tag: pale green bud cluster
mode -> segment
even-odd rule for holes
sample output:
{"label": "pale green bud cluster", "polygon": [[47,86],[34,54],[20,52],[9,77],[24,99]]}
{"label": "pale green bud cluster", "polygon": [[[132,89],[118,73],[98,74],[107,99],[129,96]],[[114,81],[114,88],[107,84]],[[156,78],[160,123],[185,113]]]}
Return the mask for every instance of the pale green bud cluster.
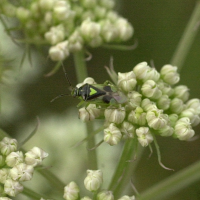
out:
{"label": "pale green bud cluster", "polygon": [[98,47],[106,43],[116,43],[128,40],[133,34],[133,28],[129,22],[124,18],[120,16],[114,11],[115,1],[113,0],[83,0],[79,1],[63,0],[34,0],[29,3],[21,7],[17,7],[5,1],[0,1],[0,13],[7,16],[16,17],[20,23],[19,28],[23,31],[25,36],[24,40],[29,43],[38,45],[45,44],[50,45],[49,54],[50,58],[55,61],[61,61],[68,57],[70,53],[82,50],[85,45],[92,47]]}
{"label": "pale green bud cluster", "polygon": [[26,152],[25,154],[20,151],[17,151],[17,140],[6,137],[0,141],[0,182],[3,186],[3,194],[6,199],[6,196],[10,197],[14,197],[19,193],[23,191],[23,189],[22,182],[31,180],[33,175],[34,169],[35,166],[41,165],[43,159],[47,157],[49,155],[41,149],[37,147],[33,147],[30,151]]}
{"label": "pale green bud cluster", "polygon": [[[85,179],[84,180],[84,185],[87,190],[91,192],[91,196],[93,196],[93,194],[97,195],[95,199],[100,200],[114,200],[114,196],[112,191],[104,190],[102,190],[100,189],[103,183],[103,174],[101,170],[87,170],[87,175]],[[69,200],[79,200],[77,199],[86,200],[92,200],[93,198],[88,196],[80,197],[80,190],[78,186],[75,182],[71,181],[69,184],[64,187],[64,196],[63,194],[64,199]],[[125,195],[118,199],[119,200],[135,200],[135,196],[129,196]]]}
{"label": "pale green bud cluster", "polygon": [[[167,136],[172,136],[181,140],[188,140],[194,136],[194,131],[192,128],[200,123],[200,99],[193,99],[189,100],[189,90],[187,86],[183,85],[174,86],[180,80],[180,76],[177,71],[177,67],[170,65],[165,65],[161,68],[160,73],[154,68],[150,67],[145,61],[136,65],[131,72],[122,73],[118,73],[118,80],[116,80],[117,86],[110,84],[113,93],[109,94],[112,97],[109,104],[104,103],[100,110],[105,109],[104,114],[105,121],[104,126],[105,126],[104,133],[104,141],[111,145],[116,145],[124,138],[136,138],[141,145],[145,147],[153,141],[154,135]],[[91,118],[98,118],[103,115],[101,114],[95,116],[91,114]],[[98,105],[96,102],[96,108],[93,103],[94,112]],[[114,99],[119,102],[112,103]],[[95,98],[93,102],[95,104]]]}

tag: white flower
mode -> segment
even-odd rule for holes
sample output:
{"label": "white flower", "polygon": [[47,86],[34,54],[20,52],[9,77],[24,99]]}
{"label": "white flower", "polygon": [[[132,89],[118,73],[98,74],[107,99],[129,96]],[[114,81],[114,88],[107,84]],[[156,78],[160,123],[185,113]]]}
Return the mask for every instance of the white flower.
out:
{"label": "white flower", "polygon": [[121,129],[120,129],[122,133],[123,133],[125,137],[130,138],[134,138],[135,132],[135,128],[131,123],[124,121],[121,126]]}
{"label": "white flower", "polygon": [[179,114],[183,111],[185,107],[183,101],[182,100],[178,98],[175,98],[171,100],[170,105],[170,110],[174,113]]}
{"label": "white flower", "polygon": [[27,165],[23,163],[21,163],[17,165],[11,169],[10,170],[10,175],[13,180],[18,181],[27,181],[32,179],[34,169],[32,165]]}
{"label": "white flower", "polygon": [[144,112],[144,111],[141,107],[137,107],[136,109],[131,111],[128,116],[128,121],[134,124],[136,124],[141,126],[146,124],[146,112]]}
{"label": "white flower", "polygon": [[101,170],[87,170],[87,176],[84,181],[85,188],[88,190],[93,192],[98,190],[102,184],[103,182],[103,174]]}
{"label": "white flower", "polygon": [[190,100],[186,103],[186,107],[189,108],[193,108],[194,109],[196,114],[200,114],[200,100],[196,98]]}
{"label": "white flower", "polygon": [[26,164],[31,165],[34,167],[41,164],[43,159],[47,157],[48,155],[48,153],[47,153],[41,149],[37,147],[33,147],[31,150],[26,153],[25,154],[26,158],[25,156],[25,160]]}
{"label": "white flower", "polygon": [[66,200],[77,200],[79,195],[79,191],[80,191],[78,186],[75,182],[71,182],[66,186],[64,188],[64,193],[63,198]]}
{"label": "white flower", "polygon": [[122,137],[121,131],[116,126],[114,123],[111,123],[108,128],[104,129],[104,141],[112,146],[118,144]]}
{"label": "white flower", "polygon": [[195,133],[191,126],[190,119],[188,117],[184,117],[180,119],[176,122],[175,129],[175,135],[176,135],[178,139],[183,140],[188,140],[193,137]]}
{"label": "white flower", "polygon": [[23,191],[23,186],[17,181],[11,180],[13,179],[9,179],[5,181],[4,186],[4,192],[10,196],[14,197],[19,193]]}
{"label": "white flower", "polygon": [[114,200],[114,195],[113,197],[112,191],[108,191],[105,190],[101,191],[101,192],[97,194],[97,200]]}
{"label": "white flower", "polygon": [[136,135],[137,133],[139,143],[144,147],[149,146],[147,145],[153,141],[153,136],[152,136],[148,127],[141,127],[137,129],[136,130]]}
{"label": "white flower", "polygon": [[134,75],[135,74],[137,79],[140,80],[145,80],[147,77],[148,70],[149,71],[151,70],[150,66],[147,65],[147,62],[142,62],[138,64],[133,68]]}
{"label": "white flower", "polygon": [[12,152],[17,150],[17,141],[16,139],[12,139],[7,137],[4,137],[0,142],[0,150],[3,155],[7,155],[11,153]]}
{"label": "white flower", "polygon": [[1,169],[0,170],[0,183],[3,183],[4,184],[7,179],[10,179],[10,175],[9,174],[10,170],[7,168],[3,168]]}
{"label": "white flower", "polygon": [[132,92],[129,92],[127,96],[128,96],[128,101],[126,107],[127,108],[131,110],[136,108],[136,107],[140,106],[140,104],[142,100],[142,95],[139,93],[135,91],[130,91]]}
{"label": "white flower", "polygon": [[134,196],[130,196],[124,195],[126,196],[123,196],[117,200],[136,200],[135,196],[133,195]]}
{"label": "white flower", "polygon": [[165,137],[170,136],[174,133],[174,129],[170,126],[167,125],[163,128],[158,130],[159,134],[162,136],[167,136]]}
{"label": "white flower", "polygon": [[18,164],[23,162],[24,158],[23,153],[20,151],[16,151],[18,152],[12,152],[7,156],[5,161],[8,166],[12,167]]}
{"label": "white flower", "polygon": [[184,102],[188,100],[189,96],[189,88],[187,86],[183,85],[178,85],[180,86],[176,86],[174,89],[174,94],[173,95],[178,98],[182,100]]}

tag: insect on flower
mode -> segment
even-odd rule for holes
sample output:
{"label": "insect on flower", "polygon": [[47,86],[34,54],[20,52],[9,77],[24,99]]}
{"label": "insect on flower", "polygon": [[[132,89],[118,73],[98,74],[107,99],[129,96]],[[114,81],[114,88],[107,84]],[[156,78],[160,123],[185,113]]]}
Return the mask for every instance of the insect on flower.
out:
{"label": "insect on flower", "polygon": [[65,70],[64,68],[64,70],[65,76],[67,80],[67,81],[72,89],[71,94],[63,94],[59,95],[50,101],[52,102],[58,98],[65,96],[70,96],[77,97],[82,101],[76,106],[79,107],[83,104],[87,105],[86,106],[86,107],[91,103],[98,104],[96,105],[101,105],[107,107],[111,105],[117,105],[122,104],[127,102],[127,97],[114,85],[109,81],[107,81],[102,84],[90,84],[86,83],[79,87],[72,87],[72,85],[69,79]]}

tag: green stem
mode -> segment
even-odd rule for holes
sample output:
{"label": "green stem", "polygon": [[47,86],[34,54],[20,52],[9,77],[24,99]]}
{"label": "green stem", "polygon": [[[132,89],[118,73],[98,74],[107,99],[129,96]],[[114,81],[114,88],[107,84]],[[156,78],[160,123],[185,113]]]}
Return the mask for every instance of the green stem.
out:
{"label": "green stem", "polygon": [[31,199],[33,199],[37,200],[43,198],[41,197],[46,198],[48,198],[46,196],[39,194],[35,192],[28,188],[24,187],[22,194],[23,194]]}
{"label": "green stem", "polygon": [[180,41],[174,54],[173,58],[172,58],[170,63],[179,67],[179,71],[180,71],[188,53],[198,31],[198,27],[197,27],[200,20],[200,1],[198,0],[196,4],[195,8],[192,14],[184,32]]}
{"label": "green stem", "polygon": [[148,199],[158,200],[163,199],[170,196],[171,195],[176,193],[180,190],[197,181],[200,180],[200,161],[199,161],[184,169],[172,176],[160,182],[152,187],[149,188],[145,191],[140,194],[141,195],[137,197],[137,200],[150,200]]}
{"label": "green stem", "polygon": [[[78,82],[80,83],[81,82],[88,76],[87,74],[87,70],[85,61],[84,52],[83,51],[79,51],[81,52],[74,53],[74,58],[76,73]],[[97,160],[96,151],[95,149],[93,150],[88,150],[88,169],[93,169],[93,170],[97,169]],[[92,149],[95,145],[95,137],[89,137],[92,132],[93,134],[93,123],[91,122],[86,124],[87,132],[87,136],[88,138],[87,143],[88,141],[87,146],[88,149]]]}

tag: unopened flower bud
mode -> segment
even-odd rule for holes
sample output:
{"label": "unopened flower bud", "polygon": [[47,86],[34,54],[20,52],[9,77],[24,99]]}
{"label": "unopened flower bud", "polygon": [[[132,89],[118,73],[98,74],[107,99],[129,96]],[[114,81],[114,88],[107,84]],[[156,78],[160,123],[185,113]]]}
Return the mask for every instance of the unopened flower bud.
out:
{"label": "unopened flower bud", "polygon": [[64,40],[65,34],[65,30],[63,25],[61,23],[60,25],[52,27],[51,27],[49,31],[45,33],[45,39],[52,45],[54,45]]}
{"label": "unopened flower bud", "polygon": [[0,200],[13,200],[7,197],[0,197]]}
{"label": "unopened flower bud", "polygon": [[152,80],[147,80],[142,86],[141,90],[143,95],[149,98],[154,99],[159,99],[161,97],[162,93],[160,89],[158,87],[156,83],[157,82],[155,82]]}
{"label": "unopened flower bud", "polygon": [[122,135],[126,138],[134,138],[135,132],[135,128],[131,123],[124,121],[121,126],[121,132],[125,135]]}
{"label": "unopened flower bud", "polygon": [[148,146],[148,144],[150,144],[153,140],[153,136],[152,136],[150,131],[148,127],[141,127],[137,129],[136,130],[136,135],[137,133],[139,143],[144,147]]}
{"label": "unopened flower bud", "polygon": [[134,75],[135,74],[137,79],[140,80],[145,80],[147,76],[148,70],[149,72],[151,68],[147,65],[147,62],[142,62],[138,64],[133,68]]}
{"label": "unopened flower bud", "polygon": [[173,85],[179,82],[180,78],[179,74],[177,72],[177,67],[175,66],[170,65],[168,64],[169,65],[164,65],[161,69],[160,71],[161,77],[165,82],[171,85]]}
{"label": "unopened flower bud", "polygon": [[18,164],[23,162],[24,161],[24,157],[22,152],[20,151],[16,151],[18,152],[12,152],[7,156],[5,161],[8,166],[10,167],[14,167],[15,165],[19,165]]}
{"label": "unopened flower bud", "polygon": [[185,109],[184,104],[182,100],[178,98],[174,98],[173,100],[172,98],[170,105],[170,110],[174,113],[179,114],[183,111],[184,107]]}
{"label": "unopened flower bud", "polygon": [[9,179],[5,181],[4,186],[4,192],[8,195],[14,197],[19,193],[23,191],[23,186],[17,181],[11,180],[13,179]]}
{"label": "unopened flower bud", "polygon": [[151,68],[151,66],[147,72],[146,77],[145,75],[144,81],[148,80],[152,80],[156,82],[158,81],[160,77],[160,73],[154,68]]}
{"label": "unopened flower bud", "polygon": [[150,99],[146,98],[142,100],[141,105],[142,109],[146,112],[154,109],[157,109],[157,107],[154,101],[153,103]]}
{"label": "unopened flower bud", "polygon": [[96,118],[98,118],[101,114],[102,113],[101,109],[97,108],[96,104],[90,104],[86,107],[88,108],[84,107],[79,109],[79,117],[83,122],[87,122],[92,121]]}
{"label": "unopened flower bud", "polygon": [[82,2],[81,2],[84,7],[87,8],[94,8],[97,4],[97,0],[82,0]]}
{"label": "unopened flower bud", "polygon": [[101,192],[97,194],[97,200],[114,200],[114,195],[113,197],[112,191],[108,191],[104,190],[105,191],[101,191]]}
{"label": "unopened flower bud", "polygon": [[7,137],[4,137],[0,142],[0,150],[3,155],[7,155],[11,153],[12,152],[17,150],[17,141],[16,139],[12,139]]}
{"label": "unopened flower bud", "polygon": [[163,128],[158,130],[158,133],[162,136],[166,136],[166,137],[170,136],[174,133],[174,129],[170,126],[167,125]]}
{"label": "unopened flower bud", "polygon": [[188,117],[190,120],[191,126],[193,126],[193,127],[199,124],[200,123],[200,119],[199,115],[196,114],[194,109],[193,108],[189,108],[185,110],[184,110],[181,112],[179,117],[181,118],[184,117]]}
{"label": "unopened flower bud", "polygon": [[191,126],[190,119],[186,117],[184,117],[180,119],[176,122],[175,129],[174,128],[175,132],[175,135],[178,139],[183,140],[188,140],[193,137],[195,133]]}
{"label": "unopened flower bud", "polygon": [[163,128],[167,125],[168,121],[166,120],[166,116],[168,115],[164,115],[162,111],[163,110],[155,109],[153,110],[151,110],[147,112],[146,117],[148,125],[152,128],[156,130],[162,129]]}
{"label": "unopened flower bud", "polygon": [[144,112],[144,111],[141,107],[137,107],[136,109],[131,111],[128,116],[128,121],[129,121],[134,124],[140,125],[141,126],[146,124],[146,112]]}
{"label": "unopened flower bud", "polygon": [[130,110],[134,109],[139,106],[140,106],[140,104],[142,100],[142,95],[139,93],[135,91],[130,91],[132,92],[129,92],[127,96],[128,96],[128,102],[126,106],[126,109]]}
{"label": "unopened flower bud", "polygon": [[80,199],[81,200],[92,200],[90,197],[86,196]]}
{"label": "unopened flower bud", "polygon": [[11,169],[10,170],[10,175],[13,180],[18,181],[27,181],[32,179],[34,169],[32,165],[27,165],[23,163],[21,163],[15,166]]}
{"label": "unopened flower bud", "polygon": [[113,9],[115,5],[115,1],[113,0],[101,0],[99,3],[100,5],[108,9]]}
{"label": "unopened flower bud", "polygon": [[65,58],[69,56],[69,52],[68,41],[63,41],[65,42],[61,42],[56,45],[57,46],[52,46],[49,50],[49,54],[52,60],[55,61],[61,61],[65,59]]}
{"label": "unopened flower bud", "polygon": [[4,184],[7,179],[10,179],[10,174],[9,176],[10,170],[7,168],[4,168],[0,169],[0,183]]}
{"label": "unopened flower bud", "polygon": [[103,174],[101,170],[87,170],[87,176],[84,181],[85,188],[90,191],[93,192],[98,190],[102,184],[103,182]]}
{"label": "unopened flower bud", "polygon": [[131,72],[125,73],[120,73],[119,71],[118,76],[118,82],[117,84],[123,91],[128,92],[132,91],[135,87],[137,83],[134,72],[132,70]]}
{"label": "unopened flower bud", "polygon": [[193,108],[194,109],[196,114],[200,114],[200,100],[196,98],[190,100],[186,103],[186,107],[189,108]]}
{"label": "unopened flower bud", "polygon": [[189,88],[188,87],[183,85],[178,85],[180,86],[176,86],[174,89],[174,95],[175,97],[180,99],[184,102],[188,100],[189,96]]}
{"label": "unopened flower bud", "polygon": [[121,131],[116,126],[114,123],[111,123],[108,128],[104,129],[104,141],[112,146],[118,144],[120,141],[122,137]]}
{"label": "unopened flower bud", "polygon": [[157,84],[159,88],[162,92],[163,95],[168,95],[169,97],[173,95],[174,91],[174,89],[170,86],[172,85],[168,85],[170,84],[164,82],[164,81],[160,79],[157,83]]}
{"label": "unopened flower bud", "polygon": [[69,48],[70,52],[76,52],[82,50],[83,46],[83,39],[80,33],[80,31],[76,30],[69,36],[68,42],[69,40]]}
{"label": "unopened flower bud", "polygon": [[124,195],[126,196],[123,196],[117,200],[136,200],[135,196],[133,195],[134,196],[130,196]]}
{"label": "unopened flower bud", "polygon": [[25,160],[26,164],[31,165],[34,167],[39,165],[41,164],[43,159],[45,159],[48,155],[48,153],[47,153],[41,149],[37,147],[33,147],[31,150],[26,153],[25,154],[26,158],[25,156]]}
{"label": "unopened flower bud", "polygon": [[122,107],[117,109],[111,108],[109,108],[105,109],[104,116],[105,114],[105,119],[109,122],[118,124],[122,123],[125,118],[126,113],[124,108]]}
{"label": "unopened flower bud", "polygon": [[67,200],[77,200],[79,196],[79,192],[80,192],[78,185],[74,182],[73,181],[71,182],[66,186],[64,188],[64,193],[63,198]]}
{"label": "unopened flower bud", "polygon": [[170,124],[173,128],[174,127],[179,117],[177,114],[170,114],[169,116],[168,114]]}
{"label": "unopened flower bud", "polygon": [[49,10],[53,9],[55,1],[56,0],[39,0],[38,4],[39,4],[40,9],[44,10],[47,11],[45,10]]}
{"label": "unopened flower bud", "polygon": [[22,7],[18,7],[16,11],[16,16],[19,20],[23,22],[27,21],[30,15],[30,11],[29,10]]}
{"label": "unopened flower bud", "polygon": [[157,101],[157,105],[159,109],[166,110],[170,107],[170,103],[171,101],[168,96],[169,95],[162,95]]}

